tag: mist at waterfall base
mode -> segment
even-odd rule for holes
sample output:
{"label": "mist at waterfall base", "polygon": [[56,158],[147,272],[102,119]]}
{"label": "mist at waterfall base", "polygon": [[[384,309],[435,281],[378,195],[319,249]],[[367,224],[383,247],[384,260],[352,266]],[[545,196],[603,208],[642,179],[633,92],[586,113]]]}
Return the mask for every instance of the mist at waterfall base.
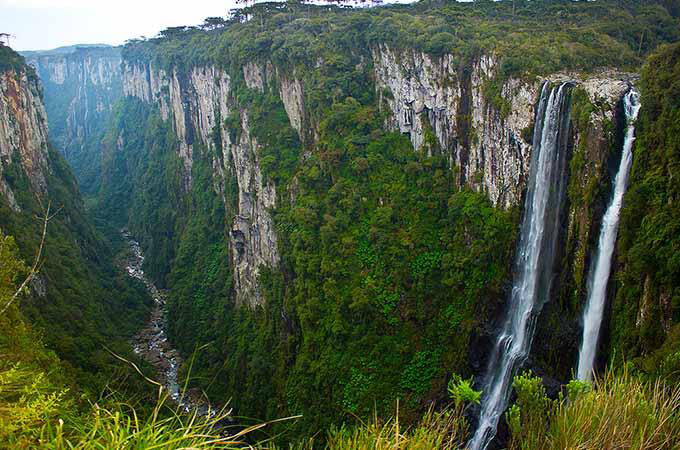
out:
{"label": "mist at waterfall base", "polygon": [[518,368],[526,361],[535,329],[536,317],[548,299],[551,283],[555,251],[566,187],[566,164],[568,148],[568,133],[570,121],[570,96],[571,86],[568,82],[555,87],[545,83],[542,90],[536,115],[530,173],[520,233],[520,239],[515,263],[512,289],[505,320],[490,356],[483,385],[483,395],[478,427],[468,446],[470,450],[485,449],[494,438],[500,418],[508,404],[512,380]]}
{"label": "mist at waterfall base", "polygon": [[632,149],[635,139],[635,129],[634,124],[640,108],[639,95],[635,90],[631,90],[624,98],[624,106],[627,122],[627,126],[621,159],[614,183],[614,191],[609,204],[603,217],[599,239],[593,266],[590,271],[588,282],[588,296],[583,318],[583,334],[579,356],[577,374],[578,380],[591,380],[592,378],[600,331],[606,302],[607,286],[611,271],[611,264],[618,231],[620,213],[632,163]]}

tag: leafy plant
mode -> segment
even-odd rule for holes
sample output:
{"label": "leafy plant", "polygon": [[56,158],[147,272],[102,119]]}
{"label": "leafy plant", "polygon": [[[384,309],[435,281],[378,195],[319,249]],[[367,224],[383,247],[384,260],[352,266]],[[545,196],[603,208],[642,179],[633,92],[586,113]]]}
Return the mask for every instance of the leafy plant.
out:
{"label": "leafy plant", "polygon": [[458,374],[453,374],[451,379],[448,384],[448,391],[449,395],[454,401],[457,408],[467,403],[479,406],[482,393],[482,391],[477,391],[472,388],[473,378],[467,379],[468,380],[462,379]]}

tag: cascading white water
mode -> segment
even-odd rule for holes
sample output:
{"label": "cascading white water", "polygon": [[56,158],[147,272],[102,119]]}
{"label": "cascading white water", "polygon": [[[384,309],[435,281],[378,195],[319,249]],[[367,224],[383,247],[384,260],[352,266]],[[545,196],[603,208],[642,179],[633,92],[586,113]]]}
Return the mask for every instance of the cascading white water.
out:
{"label": "cascading white water", "polygon": [[566,183],[566,162],[570,109],[570,87],[568,83],[552,88],[546,83],[543,87],[536,115],[530,175],[514,269],[513,285],[503,328],[497,339],[488,364],[483,390],[483,398],[478,427],[468,446],[471,450],[485,449],[495,436],[499,420],[508,404],[512,379],[520,365],[526,360],[534,333],[536,316],[548,298],[552,279],[552,271]]}
{"label": "cascading white water", "polygon": [[630,90],[624,98],[624,104],[627,126],[621,159],[614,183],[614,193],[603,217],[597,250],[588,281],[588,296],[583,318],[583,335],[579,357],[577,376],[579,380],[591,380],[593,373],[593,369],[601,326],[606,300],[606,292],[611,270],[611,262],[617,236],[620,212],[632,162],[632,149],[635,139],[635,129],[634,124],[640,108],[639,95],[635,90]]}

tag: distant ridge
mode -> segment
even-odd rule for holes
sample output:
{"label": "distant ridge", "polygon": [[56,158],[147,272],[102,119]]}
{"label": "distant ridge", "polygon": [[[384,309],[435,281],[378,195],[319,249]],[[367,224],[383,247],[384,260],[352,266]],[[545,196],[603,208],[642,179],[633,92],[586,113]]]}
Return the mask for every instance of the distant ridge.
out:
{"label": "distant ridge", "polygon": [[46,50],[20,51],[18,53],[25,57],[39,56],[62,55],[73,53],[80,49],[96,49],[100,48],[104,49],[113,48],[114,46],[107,44],[76,44],[74,45],[58,47],[54,49]]}

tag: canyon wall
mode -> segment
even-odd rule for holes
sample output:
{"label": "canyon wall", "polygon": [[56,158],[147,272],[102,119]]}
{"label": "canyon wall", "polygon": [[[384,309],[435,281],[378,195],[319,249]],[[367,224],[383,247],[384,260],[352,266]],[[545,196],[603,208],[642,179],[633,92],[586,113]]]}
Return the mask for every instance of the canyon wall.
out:
{"label": "canyon wall", "polygon": [[107,125],[116,101],[122,97],[122,78],[120,49],[116,47],[76,47],[65,53],[45,52],[30,52],[26,58],[27,63],[34,67],[44,87],[45,101],[50,124],[49,131],[49,138],[53,145],[66,157],[78,176],[86,192],[93,181],[83,174],[94,164],[88,159],[94,156],[90,150],[100,139]]}
{"label": "canyon wall", "polygon": [[24,70],[8,70],[0,73],[0,158],[0,190],[11,207],[18,212],[20,207],[15,198],[15,194],[6,178],[11,165],[15,164],[22,168],[30,183],[31,187],[35,193],[42,194],[46,188],[46,176],[49,171],[47,151],[47,118],[41,97],[41,91],[38,81],[30,71]]}
{"label": "canyon wall", "polygon": [[[524,191],[531,155],[535,103],[542,83],[570,80],[587,94],[587,101],[595,106],[581,126],[575,126],[573,133],[574,148],[586,152],[583,173],[573,174],[580,183],[608,183],[604,180],[614,128],[605,129],[604,124],[617,122],[619,112],[617,104],[635,79],[630,74],[610,72],[588,77],[563,73],[529,79],[509,78],[500,82],[500,92],[506,106],[494,104],[489,97],[490,84],[498,82],[498,64],[495,55],[483,55],[473,61],[470,69],[462,70],[450,56],[435,58],[418,51],[394,51],[383,44],[372,50],[374,77],[380,102],[389,114],[385,126],[409,135],[415,151],[444,153],[461,184],[487,194],[492,203],[505,208],[519,205]],[[178,154],[184,165],[183,183],[187,191],[191,188],[192,148],[196,139],[222,154],[213,161],[215,189],[224,195],[223,188],[229,177],[235,177],[238,187],[238,200],[231,218],[230,243],[237,303],[254,305],[261,304],[262,299],[257,286],[258,266],[276,268],[280,258],[270,210],[276,207],[278,186],[263,177],[258,158],[261,147],[251,133],[248,111],[235,101],[230,74],[213,66],[198,66],[186,71],[167,72],[153,65],[125,62],[122,71],[124,94],[158,106],[164,120],[171,120],[179,142]],[[303,79],[287,75],[271,63],[247,63],[240,74],[248,88],[262,92],[267,87],[277,90],[291,124],[307,147],[313,148],[319,126],[306,119]],[[586,255],[592,229],[596,224],[589,208],[570,209],[569,243],[576,248],[579,272],[587,270]],[[240,133],[230,131],[226,118],[235,113],[239,116]]]}
{"label": "canyon wall", "polygon": [[[625,73],[609,73],[598,76],[584,76],[577,74],[558,74],[526,80],[521,78],[508,78],[499,82],[498,58],[493,55],[483,55],[473,60],[469,67],[463,68],[450,54],[437,59],[419,51],[394,51],[384,44],[372,50],[377,88],[392,113],[386,125],[408,134],[416,150],[420,150],[426,141],[426,133],[431,132],[460,175],[461,183],[486,193],[494,204],[506,207],[520,204],[525,185],[531,154],[531,141],[536,102],[543,82],[557,83],[570,80],[585,89],[591,102],[601,106],[589,119],[602,135],[601,122],[612,119],[613,111],[624,93],[628,90],[634,77]],[[489,94],[493,82],[500,83],[499,93],[504,103],[501,109],[491,101]],[[588,163],[601,165],[601,154]],[[575,129],[575,140],[581,139],[580,130]]]}
{"label": "canyon wall", "polygon": [[[124,94],[148,102],[152,102],[158,106],[163,120],[171,120],[179,142],[178,154],[183,164],[183,185],[187,192],[192,186],[193,148],[195,141],[199,141],[221,155],[213,160],[215,190],[224,195],[223,187],[230,177],[235,177],[237,188],[236,208],[227,219],[232,225],[229,234],[236,302],[253,306],[262,305],[262,297],[257,283],[260,267],[276,268],[280,259],[270,210],[276,206],[276,187],[272,182],[263,178],[258,156],[260,145],[251,134],[248,113],[235,102],[232,97],[230,76],[215,67],[195,67],[188,74],[175,71],[171,74],[148,65],[124,64]],[[263,68],[253,65],[244,67],[243,74],[246,84],[255,89],[264,89]],[[235,112],[240,116],[240,129],[237,135],[227,128],[225,119]]]}
{"label": "canyon wall", "polygon": [[[17,298],[15,302],[33,328],[39,331],[42,341],[62,358],[79,367],[91,377],[106,366],[102,342],[125,346],[125,335],[142,323],[147,309],[146,297],[114,269],[111,251],[86,215],[77,183],[63,156],[53,148],[48,139],[48,119],[42,96],[42,87],[34,69],[25,64],[24,59],[7,47],[0,45],[0,229],[4,236],[12,236],[17,245],[21,259],[29,266],[33,263],[37,250],[42,246],[42,257],[28,290]],[[48,227],[43,231],[44,217],[49,211]],[[6,313],[13,318],[11,309]]]}

